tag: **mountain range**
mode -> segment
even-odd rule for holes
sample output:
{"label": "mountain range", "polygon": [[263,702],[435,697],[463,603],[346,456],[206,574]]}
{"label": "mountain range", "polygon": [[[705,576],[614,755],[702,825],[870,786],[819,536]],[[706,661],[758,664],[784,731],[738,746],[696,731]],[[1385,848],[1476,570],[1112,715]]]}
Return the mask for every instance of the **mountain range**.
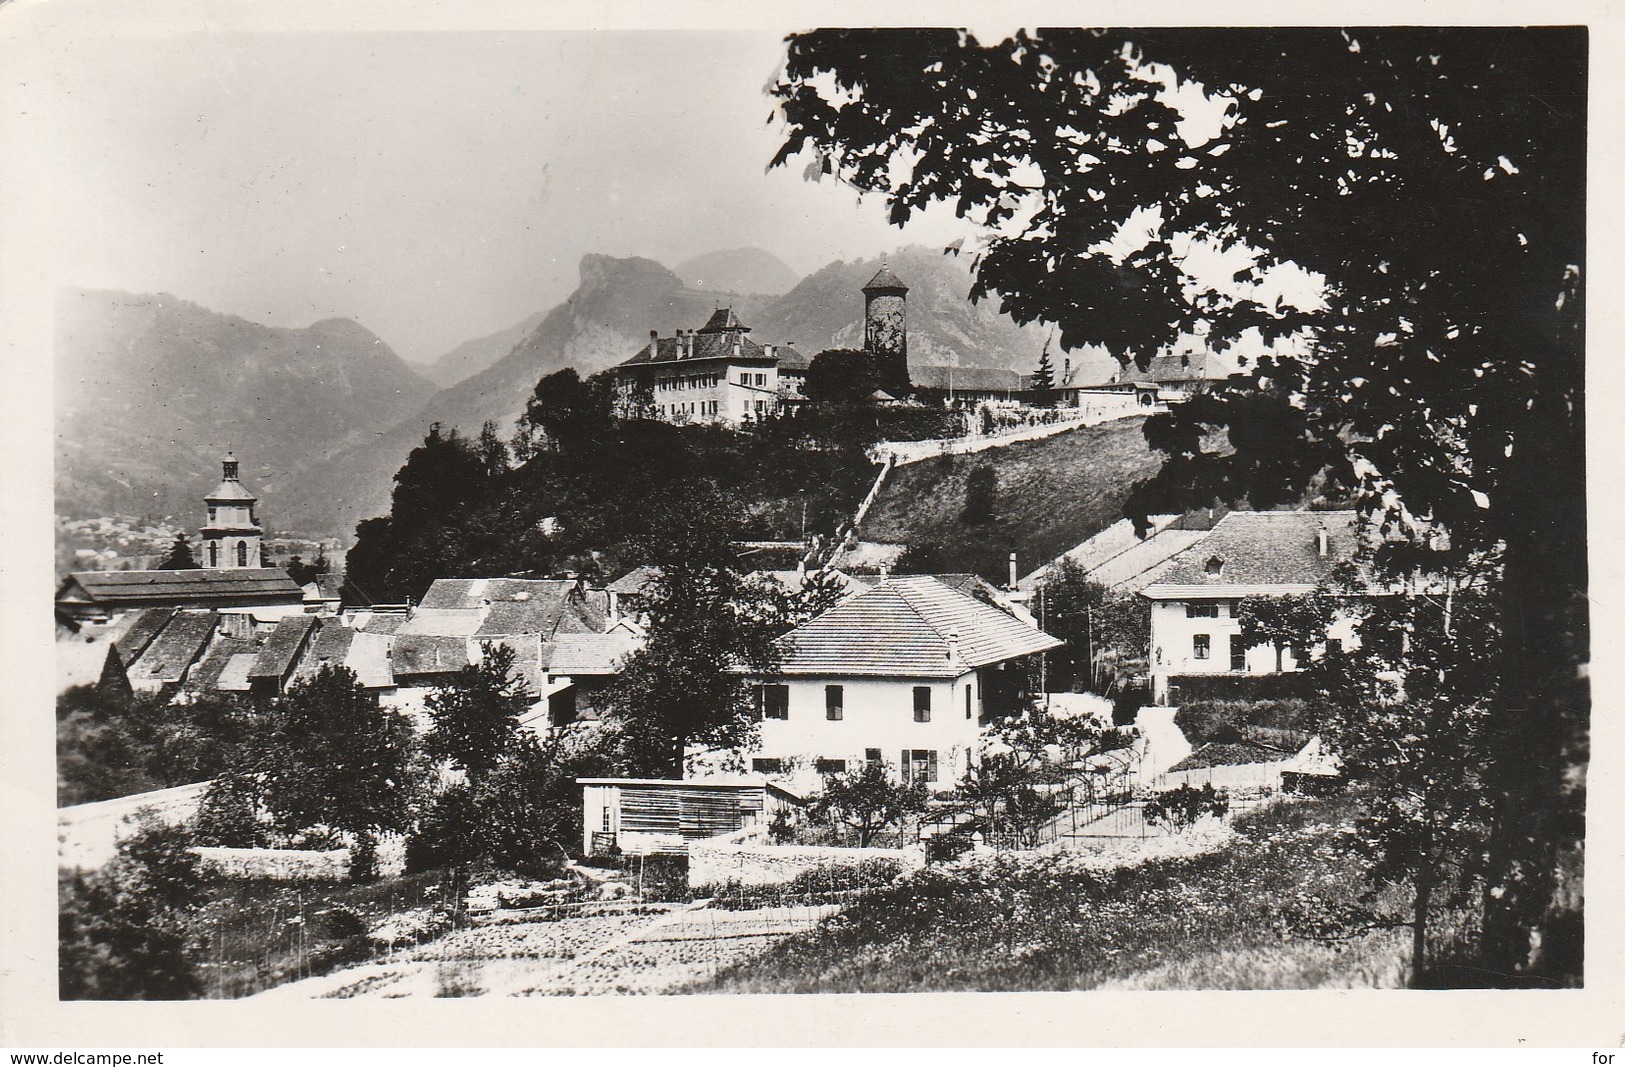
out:
{"label": "mountain range", "polygon": [[[270,531],[348,537],[358,520],[387,512],[393,475],[434,422],[474,435],[487,420],[508,434],[539,377],[571,365],[584,376],[620,363],[645,345],[651,328],[665,336],[701,325],[717,307],[730,305],[763,343],[792,343],[810,356],[829,347],[862,347],[865,284],[882,260],[834,261],[780,293],[715,291],[698,284],[755,277],[770,254],[747,248],[688,261],[680,273],[641,257],[583,256],[577,289],[561,304],[512,327],[459,346],[431,367],[412,368],[362,326],[341,318],[294,330],[257,325],[167,296],[82,291],[65,295],[58,310],[57,512],[67,518],[119,513],[189,518],[217,476],[219,451],[234,447]],[[904,248],[886,262],[909,286],[910,363],[1032,369],[1045,341],[1040,328],[1015,326],[989,302],[969,303],[970,274],[960,261],[922,248]]]}

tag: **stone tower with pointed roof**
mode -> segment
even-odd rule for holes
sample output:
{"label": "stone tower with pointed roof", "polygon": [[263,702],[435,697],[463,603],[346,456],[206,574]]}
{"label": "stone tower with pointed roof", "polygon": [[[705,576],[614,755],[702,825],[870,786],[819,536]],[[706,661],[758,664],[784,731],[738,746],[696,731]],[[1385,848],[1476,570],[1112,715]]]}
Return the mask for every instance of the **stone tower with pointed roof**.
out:
{"label": "stone tower with pointed roof", "polygon": [[229,451],[222,460],[223,475],[221,483],[206,497],[207,521],[201,532],[200,550],[202,566],[210,569],[261,568],[261,541],[263,533],[253,510],[258,499],[239,481],[239,462]]}
{"label": "stone tower with pointed roof", "polygon": [[878,380],[884,389],[900,397],[908,392],[906,297],[909,288],[883,262],[882,267],[862,289],[866,299],[864,349],[873,359]]}

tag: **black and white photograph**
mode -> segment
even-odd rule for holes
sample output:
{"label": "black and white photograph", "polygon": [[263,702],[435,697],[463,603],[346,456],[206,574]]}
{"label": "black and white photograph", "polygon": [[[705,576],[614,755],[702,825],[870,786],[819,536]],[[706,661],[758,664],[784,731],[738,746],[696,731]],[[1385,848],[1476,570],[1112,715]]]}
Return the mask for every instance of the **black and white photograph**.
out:
{"label": "black and white photograph", "polygon": [[1588,154],[1600,149],[1591,82],[1606,61],[1586,20],[1525,15],[1413,26],[1348,9],[1243,26],[1052,24],[1010,9],[980,23],[914,10],[907,26],[845,8],[595,25],[443,14],[432,27],[366,5],[302,21],[240,4],[164,15],[92,2],[0,8],[6,185],[25,189],[44,392],[33,430],[53,532],[14,614],[53,621],[52,646],[27,645],[36,687],[5,716],[27,720],[50,846],[55,958],[32,963],[52,1002],[233,1001],[275,1013],[320,1003],[571,998],[729,1008],[714,995],[1147,993],[1312,990],[1499,992],[1514,1013],[1538,993],[1594,989],[1586,888],[1593,589],[1588,552]]}

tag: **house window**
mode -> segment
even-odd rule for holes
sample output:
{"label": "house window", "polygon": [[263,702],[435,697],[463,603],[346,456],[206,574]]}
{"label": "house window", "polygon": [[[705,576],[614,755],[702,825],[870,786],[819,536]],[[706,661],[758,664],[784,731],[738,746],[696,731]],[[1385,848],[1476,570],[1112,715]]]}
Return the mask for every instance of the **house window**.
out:
{"label": "house window", "polygon": [[243,541],[239,541],[236,547],[237,567],[248,567],[248,552],[247,543]]}
{"label": "house window", "polygon": [[752,770],[756,773],[783,773],[783,760],[779,758],[754,758],[752,762]]}
{"label": "house window", "polygon": [[759,373],[755,375],[755,384],[760,387],[765,387],[767,383],[767,377],[765,373]]}
{"label": "house window", "polygon": [[209,566],[216,569],[219,565],[219,544],[215,541],[211,541],[208,546],[209,552]]}
{"label": "house window", "polygon": [[788,706],[789,686],[782,684],[764,684],[759,689],[759,701],[763,718],[784,720],[788,719]]}
{"label": "house window", "polygon": [[1193,638],[1193,655],[1196,660],[1206,660],[1210,658],[1211,646],[1211,639],[1209,634],[1195,634]]}
{"label": "house window", "polygon": [[844,687],[840,685],[826,685],[825,689],[826,719],[833,721],[843,720],[844,715]]}
{"label": "house window", "polygon": [[208,508],[208,521],[210,525],[214,525],[217,521],[217,508],[212,506]]}
{"label": "house window", "polygon": [[1231,634],[1229,638],[1230,671],[1246,671],[1246,660],[1245,656],[1246,648],[1240,634]]}
{"label": "house window", "polygon": [[901,750],[901,768],[904,781],[929,783],[938,781],[937,750]]}
{"label": "house window", "polygon": [[1186,607],[1186,618],[1219,618],[1219,606],[1217,602],[1187,602]]}
{"label": "house window", "polygon": [[1221,575],[1223,570],[1224,562],[1221,558],[1216,556],[1209,559],[1205,567],[1206,574],[1210,577],[1217,577]]}
{"label": "house window", "polygon": [[929,686],[918,686],[913,688],[913,702],[914,722],[929,722],[931,718],[931,690]]}
{"label": "house window", "polygon": [[843,759],[816,758],[815,763],[815,769],[818,773],[827,775],[845,773],[847,769],[847,761]]}
{"label": "house window", "polygon": [[757,399],[755,402],[755,411],[759,414],[765,413],[766,407],[765,399]]}
{"label": "house window", "polygon": [[870,764],[882,762],[882,750],[878,748],[867,748],[865,751],[865,762]]}

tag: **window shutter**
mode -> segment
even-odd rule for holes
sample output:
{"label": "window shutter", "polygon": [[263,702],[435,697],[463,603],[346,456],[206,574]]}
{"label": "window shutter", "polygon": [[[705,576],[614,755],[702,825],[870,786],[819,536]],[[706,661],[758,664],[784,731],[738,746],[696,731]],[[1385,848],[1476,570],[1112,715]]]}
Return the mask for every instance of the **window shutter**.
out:
{"label": "window shutter", "polygon": [[901,753],[901,771],[903,780],[906,782],[911,780],[911,750],[904,749]]}
{"label": "window shutter", "polygon": [[938,781],[938,771],[937,750],[929,750],[927,753],[927,768],[925,780],[929,782],[934,782]]}

